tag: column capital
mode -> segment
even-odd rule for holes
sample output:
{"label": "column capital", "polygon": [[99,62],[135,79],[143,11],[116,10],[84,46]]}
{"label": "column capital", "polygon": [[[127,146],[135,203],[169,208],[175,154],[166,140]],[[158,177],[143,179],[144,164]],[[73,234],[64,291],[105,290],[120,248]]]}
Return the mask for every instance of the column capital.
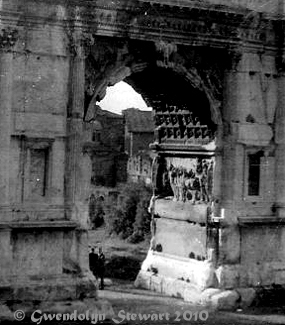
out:
{"label": "column capital", "polygon": [[228,48],[227,53],[227,57],[226,68],[231,71],[237,71],[238,66],[242,58],[243,54],[243,50],[241,47],[237,46],[238,47],[234,47]]}
{"label": "column capital", "polygon": [[69,33],[68,38],[69,36],[69,53],[74,57],[85,59],[88,55],[92,46],[94,43],[94,38],[92,34],[92,33],[77,31],[75,32]]}

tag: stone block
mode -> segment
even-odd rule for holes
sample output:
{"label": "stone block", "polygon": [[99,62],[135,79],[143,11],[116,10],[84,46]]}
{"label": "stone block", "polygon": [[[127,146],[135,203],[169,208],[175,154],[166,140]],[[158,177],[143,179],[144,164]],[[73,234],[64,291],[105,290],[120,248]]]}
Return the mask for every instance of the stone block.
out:
{"label": "stone block", "polygon": [[202,291],[206,289],[206,288],[213,287],[215,286],[217,281],[215,271],[211,263],[208,263],[204,262],[204,265],[199,273],[195,273],[195,279],[194,277],[195,285]]}
{"label": "stone block", "polygon": [[2,301],[4,302],[9,300],[13,300],[14,299],[14,295],[13,288],[10,287],[12,286],[8,286],[4,285],[6,286],[0,286],[0,302]]}
{"label": "stone block", "polygon": [[99,315],[105,314],[106,319],[111,319],[115,314],[112,305],[108,301],[99,299],[100,300],[94,299],[85,299],[81,301],[77,300],[71,301],[47,302],[42,302],[36,309],[40,310],[44,313],[52,313],[56,314],[58,313],[63,314],[67,314],[65,313],[72,314],[75,310],[79,314],[86,314],[87,310],[90,315],[94,314]]}
{"label": "stone block", "polygon": [[185,286],[186,288],[187,284],[185,281],[179,280],[175,280],[174,282],[173,280],[171,291],[170,289],[171,296],[177,297],[179,298],[183,298],[184,296]]}
{"label": "stone block", "polygon": [[[268,268],[264,265],[260,265],[254,264],[252,265],[244,266],[243,271],[247,274],[246,277],[247,281],[245,284],[243,283],[239,286],[253,287],[257,287],[261,285],[262,285],[262,275],[264,278],[264,272],[266,272],[265,269]],[[271,278],[273,278],[274,273],[267,273],[267,275]],[[271,282],[269,278],[265,277],[265,280]]]}
{"label": "stone block", "polygon": [[[279,283],[276,281],[276,274],[277,276],[276,270],[273,266],[274,263],[262,263],[254,267],[256,278],[261,283],[258,283],[258,285],[267,286],[269,286],[275,283],[275,284]],[[280,282],[283,283],[285,282]]]}
{"label": "stone block", "polygon": [[185,301],[190,303],[194,305],[205,305],[205,303],[202,298],[202,292],[196,288],[192,286],[192,287],[189,285],[187,285],[184,291],[183,296],[183,297]]}
{"label": "stone block", "polygon": [[43,301],[55,301],[69,299],[76,299],[76,292],[74,283],[69,284],[63,283],[62,284],[58,283],[53,285],[47,282],[48,283],[36,284],[38,285],[28,283],[25,285],[17,285],[14,291],[14,299],[25,301],[32,301],[36,300]]}
{"label": "stone block", "polygon": [[256,290],[252,288],[238,288],[236,290],[240,297],[240,307],[242,308],[246,308],[250,307],[256,298],[257,294],[256,295]]}
{"label": "stone block", "polygon": [[85,276],[60,276],[49,278],[40,278],[31,280],[30,278],[24,278],[10,287],[13,289],[13,299],[17,300],[26,301],[64,301],[68,299],[78,299],[91,298],[96,297],[96,283],[93,276],[92,277],[88,274]]}
{"label": "stone block", "polygon": [[87,310],[91,314],[105,314],[106,318],[110,318],[114,316],[114,312],[112,306],[108,301],[99,299],[100,300],[92,299],[85,299],[82,301],[77,300],[73,301],[49,302],[45,302],[41,303],[37,309],[41,310],[42,312],[49,313],[72,313],[76,310],[78,314],[82,313],[85,314]]}
{"label": "stone block", "polygon": [[[217,282],[214,268],[212,264],[205,261],[198,261],[187,258],[177,258],[169,256],[163,254],[153,253],[154,254],[149,254],[143,264],[142,272],[148,272],[147,270],[153,268],[158,270],[158,274],[160,278],[167,279],[172,279],[176,281],[180,280],[180,282],[185,283],[191,283],[191,285],[197,286],[201,291],[209,287],[215,287]],[[139,282],[144,287],[150,288],[150,284],[149,286],[144,279],[146,273],[142,273],[142,277],[138,277],[137,282],[136,280],[138,286]],[[170,284],[168,280],[166,283],[162,284],[162,287],[166,285],[166,289],[162,288],[161,290],[167,292],[171,291],[170,295],[176,295],[176,291],[174,294],[172,289],[167,289]],[[174,286],[171,282],[171,287],[174,288],[177,284]],[[181,293],[181,289],[177,290]],[[149,272],[149,274],[151,275],[153,273]],[[140,282],[145,282],[143,284]]]}
{"label": "stone block", "polygon": [[183,298],[185,289],[187,287],[188,283],[184,281],[176,279],[168,278],[163,277],[165,278],[162,278],[162,293],[173,297]]}
{"label": "stone block", "polygon": [[25,319],[29,318],[32,313],[38,308],[38,302],[36,301],[17,301],[13,302],[9,302],[9,308],[13,314],[16,310],[20,310],[24,312],[25,314]]}
{"label": "stone block", "polygon": [[162,291],[162,278],[156,275],[152,275],[150,281],[150,289],[156,292],[157,292],[161,293]]}
{"label": "stone block", "polygon": [[277,270],[279,271],[275,271],[274,283],[277,284],[284,284],[285,282],[285,270]]}
{"label": "stone block", "polygon": [[107,286],[109,286],[113,285],[113,281],[109,278],[105,278],[104,280],[104,284]]}
{"label": "stone block", "polygon": [[236,291],[232,291],[228,290],[229,291],[224,291],[215,295],[214,294],[211,298],[211,307],[212,307],[218,310],[234,310],[238,308],[240,296],[239,295]]}
{"label": "stone block", "polygon": [[162,293],[167,295],[170,296],[175,296],[176,294],[175,290],[173,289],[174,287],[174,285],[173,285],[176,280],[171,278],[164,277],[163,280],[163,291]]}
{"label": "stone block", "polygon": [[76,298],[79,299],[86,298],[90,298],[97,297],[97,293],[96,284],[94,277],[90,274],[83,277],[79,277],[77,278],[76,293]]}
{"label": "stone block", "polygon": [[267,125],[257,125],[257,124],[253,126],[251,122],[247,124],[239,125],[238,134],[238,140],[239,142],[244,144],[251,145],[254,143],[261,145],[268,145],[273,136],[273,132],[271,128]]}
{"label": "stone block", "polygon": [[209,288],[205,290],[201,293],[201,300],[203,304],[208,306],[209,305],[210,305],[211,300],[212,296],[216,295],[222,292],[220,289],[214,288]]}
{"label": "stone block", "polygon": [[26,119],[22,113],[17,113],[15,116],[15,132],[21,132],[22,130],[26,130],[26,132],[37,132],[38,135],[45,134],[63,136],[65,132],[65,118],[64,116],[48,114],[30,113],[26,113]]}
{"label": "stone block", "polygon": [[173,219],[178,220],[186,220],[195,222],[200,223],[205,223],[207,215],[207,205],[194,205],[190,202],[173,201],[172,197],[171,199],[157,199],[155,202],[155,213],[161,217]]}
{"label": "stone block", "polygon": [[14,314],[6,305],[0,304],[0,323],[6,321],[15,321]]}
{"label": "stone block", "polygon": [[178,221],[174,219],[159,218],[156,223],[157,227],[155,238],[156,243],[162,244],[162,253],[180,257],[185,258],[189,258],[193,253],[194,255],[193,259],[201,261],[202,259],[206,259],[206,227],[199,224],[190,223],[186,221]]}
{"label": "stone block", "polygon": [[239,267],[236,265],[230,266],[232,265],[223,265],[225,266],[220,266],[215,272],[218,283],[219,288],[224,289],[230,289],[235,288],[239,286],[239,280],[240,276],[239,271]]}
{"label": "stone block", "polygon": [[146,271],[140,270],[139,274],[137,276],[134,284],[136,288],[150,289],[150,283],[151,273]]}
{"label": "stone block", "polygon": [[228,227],[224,229],[221,230],[221,234],[222,246],[220,250],[220,261],[221,259],[223,264],[232,264],[239,263],[240,259],[240,233],[238,227],[234,226],[236,227]]}

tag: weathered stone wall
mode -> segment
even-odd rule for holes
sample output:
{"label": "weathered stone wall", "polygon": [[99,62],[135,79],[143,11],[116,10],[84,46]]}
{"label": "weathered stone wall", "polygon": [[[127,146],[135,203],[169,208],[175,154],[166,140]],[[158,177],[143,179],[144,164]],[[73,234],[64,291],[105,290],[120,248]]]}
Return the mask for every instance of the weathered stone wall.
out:
{"label": "weathered stone wall", "polygon": [[[56,300],[79,297],[82,292],[83,285],[88,283],[95,296],[95,286],[89,278],[88,263],[88,249],[86,234],[76,222],[72,221],[68,215],[66,177],[70,177],[65,163],[73,156],[67,150],[67,140],[70,135],[67,126],[67,114],[70,107],[70,97],[71,71],[74,66],[69,46],[70,42],[64,21],[67,16],[67,8],[58,4],[39,2],[3,1],[1,5],[1,27],[12,32],[17,30],[15,44],[5,45],[5,31],[2,30],[2,48],[0,56],[1,74],[1,92],[5,94],[1,100],[1,116],[5,116],[0,128],[0,138],[5,140],[1,142],[1,152],[5,154],[0,163],[1,175],[6,175],[1,181],[0,236],[3,249],[1,253],[1,271],[0,286],[10,286],[9,295],[0,299],[49,300]],[[45,280],[44,286],[40,281],[44,276]],[[6,10],[11,10],[8,15]]]}

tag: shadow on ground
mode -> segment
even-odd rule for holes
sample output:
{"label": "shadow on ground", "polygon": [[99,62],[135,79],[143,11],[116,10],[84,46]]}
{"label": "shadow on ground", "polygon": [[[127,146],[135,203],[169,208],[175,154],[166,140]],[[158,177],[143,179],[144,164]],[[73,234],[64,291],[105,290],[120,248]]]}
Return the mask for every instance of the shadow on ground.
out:
{"label": "shadow on ground", "polygon": [[106,261],[106,277],[124,280],[127,280],[134,281],[140,269],[141,263],[141,259],[134,258],[133,256],[118,256],[114,255],[110,259]]}

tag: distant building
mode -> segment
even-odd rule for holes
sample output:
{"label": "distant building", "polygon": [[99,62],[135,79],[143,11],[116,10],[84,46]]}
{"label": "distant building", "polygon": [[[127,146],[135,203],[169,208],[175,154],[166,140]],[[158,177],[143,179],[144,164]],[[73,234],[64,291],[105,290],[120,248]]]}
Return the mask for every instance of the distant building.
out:
{"label": "distant building", "polygon": [[142,111],[138,109],[134,108],[130,108],[123,111],[123,115],[125,119],[125,149],[129,156],[128,163],[128,176],[130,180],[137,181],[142,180],[147,184],[151,184],[151,176],[152,154],[149,148],[149,144],[154,141],[154,123],[153,118],[152,111]]}
{"label": "distant building", "polygon": [[142,150],[143,151],[140,151],[132,157],[128,159],[128,175],[129,179],[136,182],[141,181],[145,181],[146,185],[150,185],[151,184],[151,180],[152,158],[153,154],[150,150],[146,151]]}
{"label": "distant building", "polygon": [[118,183],[127,181],[127,156],[124,149],[124,116],[103,110],[98,106],[96,105],[93,110],[91,115],[87,117],[86,121],[92,123],[86,123],[86,133],[89,138],[88,145],[90,145],[92,149],[92,177],[91,182],[93,186],[115,187]]}

